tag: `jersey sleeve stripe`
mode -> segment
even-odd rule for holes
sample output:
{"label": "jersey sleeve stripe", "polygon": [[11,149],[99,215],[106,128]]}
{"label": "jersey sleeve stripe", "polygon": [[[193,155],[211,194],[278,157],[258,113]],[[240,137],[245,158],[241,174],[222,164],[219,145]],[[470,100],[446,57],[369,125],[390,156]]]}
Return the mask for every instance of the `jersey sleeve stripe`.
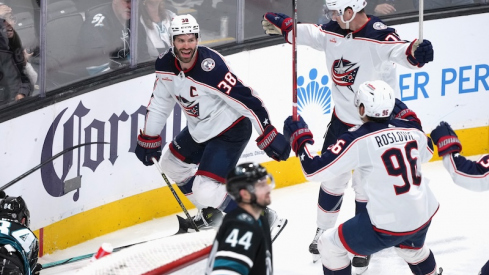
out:
{"label": "jersey sleeve stripe", "polygon": [[[237,261],[226,258],[215,257],[214,265],[213,269],[214,271],[221,270],[232,271],[237,273],[238,274],[244,275],[249,274],[250,268],[241,262],[237,262]],[[223,273],[218,273],[221,274]]]}
{"label": "jersey sleeve stripe", "polygon": [[224,257],[236,259],[245,263],[251,268],[253,265],[253,261],[248,257],[242,254],[237,253],[232,251],[218,251],[215,256],[216,258],[220,257]]}

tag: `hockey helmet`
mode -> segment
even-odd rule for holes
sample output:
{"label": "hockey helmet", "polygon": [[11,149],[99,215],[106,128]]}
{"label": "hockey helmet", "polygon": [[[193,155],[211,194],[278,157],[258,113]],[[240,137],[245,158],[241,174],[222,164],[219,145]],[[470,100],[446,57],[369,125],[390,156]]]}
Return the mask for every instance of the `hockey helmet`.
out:
{"label": "hockey helmet", "polygon": [[357,108],[363,103],[365,110],[363,117],[365,116],[377,118],[384,118],[389,117],[394,107],[395,103],[395,98],[393,89],[385,82],[381,80],[374,81],[368,81],[361,84],[355,94],[354,103]]}
{"label": "hockey helmet", "polygon": [[[349,24],[355,17],[357,13],[364,9],[367,4],[368,3],[364,0],[325,0],[327,9],[332,12],[335,11],[337,12],[340,18],[343,23],[347,24],[347,28],[349,28]],[[353,12],[353,16],[347,21],[345,21],[343,16],[347,8],[351,8]],[[329,17],[332,18],[332,14],[329,14]]]}
{"label": "hockey helmet", "polygon": [[340,16],[344,14],[345,10],[349,7],[356,13],[364,9],[367,4],[368,3],[364,0],[325,0],[328,10],[333,11],[337,11]]}
{"label": "hockey helmet", "polygon": [[253,199],[256,203],[255,190],[255,184],[260,180],[267,180],[267,182],[273,189],[274,185],[273,177],[270,175],[268,173],[264,167],[257,163],[247,162],[249,163],[243,163],[238,165],[228,174],[226,182],[226,189],[229,195],[237,202],[243,201],[240,195],[240,190],[245,189],[252,194]]}
{"label": "hockey helmet", "polygon": [[1,199],[0,204],[0,220],[6,220],[16,222],[22,224],[28,228],[30,224],[30,213],[27,206],[25,202],[21,196],[15,197],[11,197],[7,196]]}
{"label": "hockey helmet", "polygon": [[196,20],[192,15],[188,14],[184,15],[178,15],[172,18],[170,25],[171,42],[173,45],[174,38],[175,36],[183,34],[195,34],[196,38],[198,39],[199,37],[200,29],[199,25]]}

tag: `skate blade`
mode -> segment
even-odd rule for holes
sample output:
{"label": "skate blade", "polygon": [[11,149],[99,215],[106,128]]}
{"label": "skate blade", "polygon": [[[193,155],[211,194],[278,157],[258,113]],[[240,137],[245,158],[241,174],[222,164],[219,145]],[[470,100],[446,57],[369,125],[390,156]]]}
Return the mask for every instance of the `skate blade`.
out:
{"label": "skate blade", "polygon": [[284,218],[283,218],[276,221],[274,226],[271,230],[272,243],[273,243],[283,230],[287,224],[288,220]]}

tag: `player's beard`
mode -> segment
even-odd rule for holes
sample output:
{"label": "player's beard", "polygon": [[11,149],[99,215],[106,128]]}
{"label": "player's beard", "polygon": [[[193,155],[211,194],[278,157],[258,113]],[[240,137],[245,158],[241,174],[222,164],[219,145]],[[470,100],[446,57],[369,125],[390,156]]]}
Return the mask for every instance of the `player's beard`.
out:
{"label": "player's beard", "polygon": [[180,62],[185,63],[190,63],[195,54],[196,48],[190,49],[190,51],[189,53],[189,49],[179,49],[177,53],[177,57]]}

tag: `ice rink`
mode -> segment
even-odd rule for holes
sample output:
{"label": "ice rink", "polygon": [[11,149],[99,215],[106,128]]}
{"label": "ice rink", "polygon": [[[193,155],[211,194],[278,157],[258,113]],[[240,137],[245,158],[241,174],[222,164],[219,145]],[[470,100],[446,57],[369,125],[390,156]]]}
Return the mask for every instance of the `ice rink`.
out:
{"label": "ice rink", "polygon": [[[489,192],[478,193],[466,190],[455,185],[440,161],[423,164],[422,171],[430,180],[430,185],[440,203],[440,209],[433,219],[427,238],[426,244],[431,248],[439,266],[443,267],[444,271],[443,275],[477,275],[480,268],[489,258],[489,221],[487,212],[489,208]],[[313,264],[311,256],[308,251],[308,247],[315,233],[316,206],[319,187],[319,182],[308,182],[290,187],[283,188],[272,191],[272,203],[271,208],[276,210],[280,216],[288,218],[288,224],[273,246],[274,275],[294,275],[301,274],[316,275],[323,274],[320,262]],[[47,263],[89,253],[94,253],[103,242],[111,243],[115,247],[170,235],[176,232],[178,226],[176,217],[172,216],[154,220],[99,237],[74,247],[43,256],[40,260],[41,265]],[[363,274],[376,275],[404,275],[411,274],[409,267],[395,253],[392,248],[373,254],[369,270]],[[343,222],[354,215],[354,203],[353,190],[349,187],[346,191],[342,208],[338,222]],[[41,273],[42,275],[53,274],[72,274],[77,269],[87,264],[87,260],[76,263],[45,269]],[[472,157],[475,161],[478,157]],[[191,214],[196,212],[192,209]]]}

